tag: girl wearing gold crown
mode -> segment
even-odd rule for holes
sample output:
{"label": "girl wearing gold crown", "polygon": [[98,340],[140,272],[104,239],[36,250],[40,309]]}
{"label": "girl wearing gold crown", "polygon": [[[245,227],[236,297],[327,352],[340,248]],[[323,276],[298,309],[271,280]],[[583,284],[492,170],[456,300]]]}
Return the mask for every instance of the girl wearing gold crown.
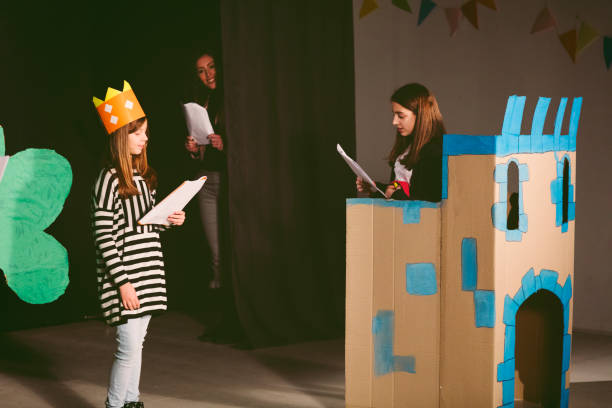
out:
{"label": "girl wearing gold crown", "polygon": [[[109,88],[104,102],[94,97],[94,103],[109,135],[109,147],[106,167],[100,173],[92,191],[92,217],[97,259],[98,294],[106,324],[116,327],[117,350],[111,371],[106,403],[107,408],[136,408],[145,406],[139,400],[139,388],[142,348],[150,318],[166,310],[166,288],[163,257],[159,233],[167,227],[160,225],[139,225],[137,221],[155,206],[157,179],[155,171],[147,164],[148,121],[129,84],[125,81],[123,93]],[[185,218],[184,211],[178,211],[168,217],[169,225],[182,225]]]}

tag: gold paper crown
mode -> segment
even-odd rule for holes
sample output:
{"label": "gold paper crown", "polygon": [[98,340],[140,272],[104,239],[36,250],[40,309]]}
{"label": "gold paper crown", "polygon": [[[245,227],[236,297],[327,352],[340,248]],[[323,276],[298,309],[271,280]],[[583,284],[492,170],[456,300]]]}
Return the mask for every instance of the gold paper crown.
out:
{"label": "gold paper crown", "polygon": [[131,87],[127,81],[124,81],[124,87],[122,92],[109,87],[104,101],[93,96],[93,102],[108,133],[111,133],[123,126],[133,121],[146,116],[141,107]]}

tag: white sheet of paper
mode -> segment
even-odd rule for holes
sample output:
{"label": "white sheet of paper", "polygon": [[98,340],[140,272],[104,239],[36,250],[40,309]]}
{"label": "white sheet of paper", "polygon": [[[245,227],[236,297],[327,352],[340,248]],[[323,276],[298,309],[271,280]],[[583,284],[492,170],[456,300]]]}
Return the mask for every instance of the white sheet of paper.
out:
{"label": "white sheet of paper", "polygon": [[176,211],[181,211],[187,204],[200,190],[206,181],[207,177],[203,176],[197,180],[190,181],[188,180],[184,182],[166,197],[138,221],[138,225],[155,224],[169,225],[167,217]]}
{"label": "white sheet of paper", "polygon": [[195,139],[198,145],[206,145],[210,143],[208,136],[215,133],[211,123],[207,110],[203,107],[196,103],[192,102],[183,105],[189,134]]}
{"label": "white sheet of paper", "polygon": [[382,194],[384,198],[385,194],[376,186],[376,184],[369,176],[361,167],[360,165],[347,155],[339,144],[337,144],[337,151],[349,166],[354,173],[359,177],[369,184]]}
{"label": "white sheet of paper", "polygon": [[4,171],[8,163],[9,157],[11,156],[0,156],[0,180],[1,182],[4,172]]}

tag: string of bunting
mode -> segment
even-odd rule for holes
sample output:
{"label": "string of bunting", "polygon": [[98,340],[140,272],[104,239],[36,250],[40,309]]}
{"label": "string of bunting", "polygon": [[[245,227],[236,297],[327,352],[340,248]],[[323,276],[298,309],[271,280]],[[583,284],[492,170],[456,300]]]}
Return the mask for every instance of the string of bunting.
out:
{"label": "string of bunting", "polygon": [[[584,49],[591,45],[602,36],[599,31],[586,21],[581,20],[578,29],[574,28],[563,33],[559,33],[557,22],[549,7],[547,6],[541,10],[533,24],[531,31],[532,34],[548,30],[549,29],[554,29],[561,43],[573,62],[575,63],[577,58]],[[607,69],[609,69],[612,62],[612,37],[607,36],[603,36],[603,53]]]}
{"label": "string of bunting", "polygon": [[[561,43],[574,63],[582,51],[599,39],[603,37],[603,52],[607,70],[612,64],[612,36],[606,36],[602,36],[597,29],[582,19],[578,28],[574,28],[563,33],[559,33],[557,22],[549,7],[545,6],[540,12],[535,20],[531,30],[531,35],[554,28]],[[450,36],[454,36],[459,27],[461,19],[465,17],[474,28],[479,29],[478,4],[493,10],[497,11],[496,0],[468,0],[459,7],[444,7],[444,12],[450,31]],[[420,26],[439,5],[432,0],[421,0],[418,12],[417,25]],[[359,15],[361,19],[379,8],[377,0],[363,0]],[[412,9],[408,0],[392,0],[391,2],[395,7],[412,14]]]}

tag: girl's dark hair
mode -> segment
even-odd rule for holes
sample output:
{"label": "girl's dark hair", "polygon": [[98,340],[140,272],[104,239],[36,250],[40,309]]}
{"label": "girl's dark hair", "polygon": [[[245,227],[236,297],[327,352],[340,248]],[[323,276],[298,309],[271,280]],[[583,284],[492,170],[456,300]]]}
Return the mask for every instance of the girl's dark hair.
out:
{"label": "girl's dark hair", "polygon": [[418,162],[421,149],[434,138],[441,138],[445,131],[443,120],[436,98],[425,86],[417,83],[411,83],[401,87],[394,92],[391,97],[391,101],[399,104],[414,113],[416,117],[414,129],[410,135],[404,136],[397,132],[394,145],[388,157],[389,164],[393,166],[397,158],[410,146],[410,152],[400,162],[410,170]]}
{"label": "girl's dark hair", "polygon": [[192,69],[195,70],[196,61],[205,55],[211,56],[215,64],[216,76],[216,88],[212,90],[203,84],[198,75],[194,75],[193,100],[197,103],[206,107],[216,133],[222,133],[225,126],[224,119],[224,99],[222,66],[219,54],[214,48],[206,48],[197,53],[192,62]]}

